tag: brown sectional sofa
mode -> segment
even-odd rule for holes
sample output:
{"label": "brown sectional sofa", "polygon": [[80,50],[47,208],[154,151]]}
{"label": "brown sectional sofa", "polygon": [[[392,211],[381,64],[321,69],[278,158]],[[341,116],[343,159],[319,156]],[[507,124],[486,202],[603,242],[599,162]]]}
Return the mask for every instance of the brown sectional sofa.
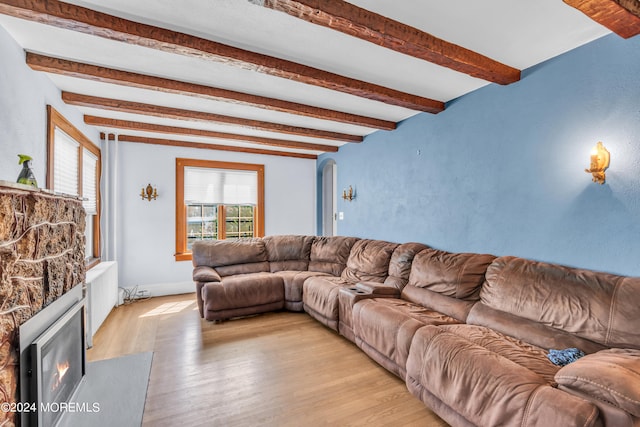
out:
{"label": "brown sectional sofa", "polygon": [[341,288],[353,287],[359,282],[383,283],[388,275],[388,268],[391,257],[398,245],[393,243],[363,239],[355,241],[347,258],[345,267],[339,277],[313,277],[304,282],[303,295],[303,304],[305,312],[333,330],[338,331],[339,305],[339,292]]}
{"label": "brown sectional sofa", "polygon": [[376,298],[364,300],[354,306],[352,310],[352,320],[356,344],[367,354],[387,369],[404,379],[406,375],[406,363],[413,336],[418,330],[426,325],[440,325],[464,323],[470,310],[479,297],[480,288],[484,280],[484,273],[495,257],[491,255],[473,254],[454,254],[432,249],[425,249],[416,255],[413,261],[408,283],[402,290],[399,298]]}
{"label": "brown sectional sofa", "polygon": [[[439,251],[419,243],[402,244],[349,237],[271,236],[247,240],[196,242],[193,247],[194,278],[200,315],[210,321],[282,309],[305,312],[350,340],[381,365],[407,382],[408,390],[453,426],[640,426],[640,279],[566,267],[514,257]],[[563,349],[576,347],[588,355],[561,368],[546,358],[550,349]]]}

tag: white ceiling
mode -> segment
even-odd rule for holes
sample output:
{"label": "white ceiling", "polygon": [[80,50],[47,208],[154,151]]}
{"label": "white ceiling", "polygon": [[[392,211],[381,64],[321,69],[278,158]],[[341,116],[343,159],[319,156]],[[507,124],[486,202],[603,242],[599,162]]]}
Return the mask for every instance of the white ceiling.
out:
{"label": "white ceiling", "polygon": [[[457,98],[489,83],[483,80],[414,58],[243,0],[74,0],[67,2],[131,20],[173,30],[306,65],[330,72],[444,102]],[[608,30],[559,0],[478,0],[352,0],[350,3],[409,25],[519,69],[525,69],[607,34]],[[412,110],[208,60],[184,56],[120,42],[7,16],[0,14],[0,23],[26,51],[86,63],[279,99],[396,122],[419,113]],[[54,84],[63,91],[205,112],[358,135],[367,135],[377,129],[202,98],[120,86],[53,74],[48,74]],[[262,131],[238,126],[170,119],[79,107],[85,114],[160,124],[339,146],[345,142]],[[316,151],[298,150],[247,143],[101,128],[101,131],[284,151],[320,154]]]}

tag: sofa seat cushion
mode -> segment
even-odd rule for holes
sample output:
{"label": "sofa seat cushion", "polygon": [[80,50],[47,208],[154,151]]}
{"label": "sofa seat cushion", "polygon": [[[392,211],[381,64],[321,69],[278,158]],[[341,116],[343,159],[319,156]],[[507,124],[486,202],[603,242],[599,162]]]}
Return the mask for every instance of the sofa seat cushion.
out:
{"label": "sofa seat cushion", "polygon": [[339,303],[338,297],[340,288],[351,284],[338,277],[328,276],[314,276],[305,280],[303,287],[303,301],[304,311],[317,320],[332,329],[338,331]]}
{"label": "sofa seat cushion", "polygon": [[547,351],[538,347],[529,344],[485,327],[464,324],[462,325],[454,325],[443,327],[446,331],[457,335],[464,338],[470,342],[482,347],[534,372],[544,379],[546,383],[554,387],[557,385],[554,377],[560,368],[559,366],[553,364],[547,357]]}
{"label": "sofa seat cushion", "polygon": [[[412,342],[407,363],[406,383],[411,393],[424,400],[434,400],[440,404],[432,404],[433,409],[446,420],[451,420],[451,411],[461,415],[473,426],[591,426],[599,422],[597,408],[591,403],[550,386],[548,381],[537,373],[501,354],[508,353],[501,343],[492,343],[494,338],[471,331],[459,334],[458,326],[426,326],[417,330]],[[478,344],[472,340],[483,342],[485,346]]]}
{"label": "sofa seat cushion", "polygon": [[418,329],[426,325],[442,325],[459,323],[459,321],[449,316],[401,299],[391,298],[374,298],[361,300],[354,305],[352,311],[352,321],[356,344],[373,359],[393,373],[404,379],[406,372],[406,362],[413,336]]}
{"label": "sofa seat cushion", "polygon": [[326,276],[331,277],[330,275],[321,272],[305,271],[279,271],[273,274],[280,277],[281,277],[284,285],[284,290],[285,308],[292,311],[303,311],[303,287],[304,281],[310,277],[317,276]]}
{"label": "sofa seat cushion", "polygon": [[284,308],[284,287],[282,277],[269,273],[251,273],[224,277],[220,283],[212,282],[204,284],[201,291],[204,304],[204,315],[207,320],[219,320],[239,316],[264,312]]}

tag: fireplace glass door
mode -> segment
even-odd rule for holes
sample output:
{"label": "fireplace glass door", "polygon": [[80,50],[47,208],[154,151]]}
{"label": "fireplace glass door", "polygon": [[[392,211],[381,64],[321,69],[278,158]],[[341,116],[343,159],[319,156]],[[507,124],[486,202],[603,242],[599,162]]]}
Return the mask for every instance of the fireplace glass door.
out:
{"label": "fireplace glass door", "polygon": [[36,402],[39,414],[37,425],[42,426],[53,426],[64,411],[62,406],[70,401],[85,373],[84,322],[84,312],[81,307],[69,311],[32,344],[32,374],[32,384],[36,390],[32,390],[32,396],[37,396]]}

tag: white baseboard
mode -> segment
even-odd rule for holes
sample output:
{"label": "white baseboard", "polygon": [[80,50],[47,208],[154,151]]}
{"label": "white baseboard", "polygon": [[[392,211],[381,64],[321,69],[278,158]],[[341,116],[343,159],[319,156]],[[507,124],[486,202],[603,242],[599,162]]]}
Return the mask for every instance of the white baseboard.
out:
{"label": "white baseboard", "polygon": [[135,288],[136,292],[145,291],[144,297],[153,297],[169,295],[175,295],[195,292],[195,284],[191,281],[186,282],[163,283],[155,284],[138,285],[137,287],[123,288],[119,289],[119,298],[118,304],[122,304],[125,290],[128,292],[133,292]]}

